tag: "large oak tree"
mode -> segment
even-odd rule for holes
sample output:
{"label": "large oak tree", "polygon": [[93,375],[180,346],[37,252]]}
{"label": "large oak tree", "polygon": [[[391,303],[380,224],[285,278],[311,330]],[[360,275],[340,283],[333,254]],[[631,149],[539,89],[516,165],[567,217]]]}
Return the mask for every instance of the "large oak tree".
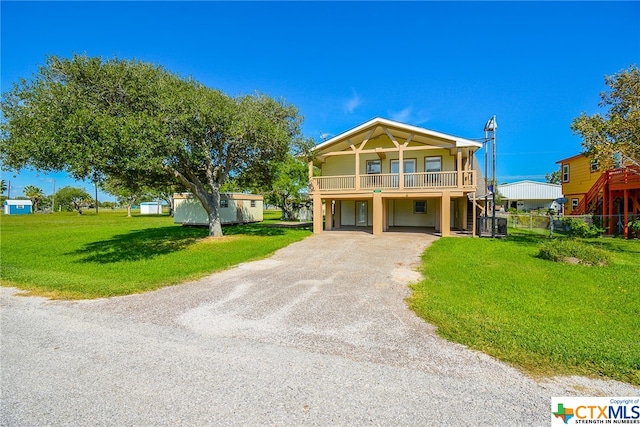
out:
{"label": "large oak tree", "polygon": [[132,60],[108,59],[75,55],[69,59],[50,56],[30,80],[20,80],[3,96],[2,109],[0,160],[4,166],[18,170],[25,167],[48,171],[66,171],[77,179],[90,179],[96,176],[117,179],[123,186],[134,188],[142,184],[152,188],[166,185],[170,179],[177,180],[196,195],[208,213],[210,236],[222,236],[219,212],[220,188],[228,180],[247,175],[269,179],[272,175],[269,171],[288,154],[292,140],[299,135],[300,118],[296,108],[282,101],[258,94],[233,98],[190,79],[182,78],[156,65]]}
{"label": "large oak tree", "polygon": [[573,132],[583,138],[582,146],[589,157],[596,160],[605,170],[611,168],[615,163],[629,161],[640,165],[640,69],[636,66],[632,66],[627,70],[623,70],[612,76],[605,76],[605,83],[611,89],[600,94],[601,100],[599,104],[600,108],[607,108],[605,115],[599,113],[589,116],[585,113],[574,119],[571,125]]}

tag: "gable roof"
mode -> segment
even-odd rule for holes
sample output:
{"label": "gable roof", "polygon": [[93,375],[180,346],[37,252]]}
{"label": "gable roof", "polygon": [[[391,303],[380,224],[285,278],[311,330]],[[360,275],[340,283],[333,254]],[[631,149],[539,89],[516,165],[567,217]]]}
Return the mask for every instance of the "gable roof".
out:
{"label": "gable roof", "polygon": [[482,143],[475,141],[446,134],[415,126],[379,117],[376,117],[323,142],[315,146],[313,151],[319,151],[344,141],[351,140],[355,145],[367,138],[371,139],[384,134],[388,130],[397,138],[405,139],[412,135],[412,141],[433,144],[437,145],[441,144],[444,148],[459,148],[463,147],[478,148],[482,148]]}

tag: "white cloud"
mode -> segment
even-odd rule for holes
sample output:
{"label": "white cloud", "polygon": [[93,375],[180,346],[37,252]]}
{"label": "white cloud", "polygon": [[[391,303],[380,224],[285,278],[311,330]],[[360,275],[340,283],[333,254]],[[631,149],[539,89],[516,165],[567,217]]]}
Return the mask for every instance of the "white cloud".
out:
{"label": "white cloud", "polygon": [[352,97],[347,100],[343,105],[344,112],[351,113],[360,105],[361,105],[361,100],[357,93],[354,90],[353,93]]}
{"label": "white cloud", "polygon": [[411,117],[412,111],[412,106],[409,106],[398,112],[389,112],[390,114],[390,118],[393,120],[400,122],[408,122]]}

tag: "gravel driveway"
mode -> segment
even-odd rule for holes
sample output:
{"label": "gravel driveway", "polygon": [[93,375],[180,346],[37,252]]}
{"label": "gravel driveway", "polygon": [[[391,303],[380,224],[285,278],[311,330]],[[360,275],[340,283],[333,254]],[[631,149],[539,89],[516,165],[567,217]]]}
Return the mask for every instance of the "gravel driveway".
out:
{"label": "gravel driveway", "polygon": [[575,377],[535,380],[483,354],[438,338],[434,327],[423,322],[407,309],[404,299],[410,294],[406,284],[419,277],[413,269],[420,263],[420,254],[436,237],[422,234],[389,233],[379,236],[356,232],[335,231],[313,236],[281,250],[269,259],[248,263],[194,282],[140,295],[88,301],[65,302],[17,296],[14,288],[1,288],[1,425],[35,425],[426,425],[550,425],[551,396],[640,395],[640,389],[624,384]]}

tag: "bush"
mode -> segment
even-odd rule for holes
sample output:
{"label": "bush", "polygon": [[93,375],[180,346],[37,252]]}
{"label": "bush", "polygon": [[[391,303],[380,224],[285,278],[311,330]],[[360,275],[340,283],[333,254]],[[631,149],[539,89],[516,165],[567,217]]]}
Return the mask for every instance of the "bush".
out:
{"label": "bush", "polygon": [[610,256],[606,251],[596,248],[585,243],[574,239],[555,239],[547,242],[542,245],[539,251],[540,258],[557,262],[566,262],[571,259],[577,259],[579,264],[594,265],[607,265],[610,261]]}
{"label": "bush", "polygon": [[581,219],[568,217],[564,217],[562,221],[567,230],[567,234],[572,237],[591,238],[598,237],[605,231],[595,225],[588,224],[585,220]]}

